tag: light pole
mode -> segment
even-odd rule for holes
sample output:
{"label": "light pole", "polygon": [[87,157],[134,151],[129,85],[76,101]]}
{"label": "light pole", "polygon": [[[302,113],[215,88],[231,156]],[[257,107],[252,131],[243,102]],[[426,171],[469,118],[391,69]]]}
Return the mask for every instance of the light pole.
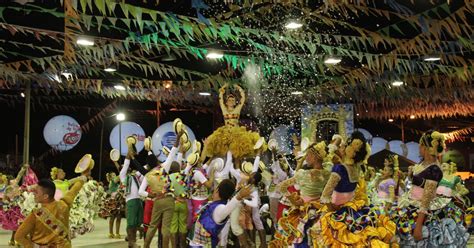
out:
{"label": "light pole", "polygon": [[105,119],[108,118],[115,116],[116,116],[116,118],[119,122],[119,140],[120,154],[121,152],[121,124],[124,119],[125,121],[125,115],[122,113],[118,113],[104,118],[102,121],[101,136],[100,147],[100,151],[99,170],[99,181],[101,181],[101,174],[103,151],[103,139],[104,127]]}
{"label": "light pole", "polygon": [[123,120],[125,120],[125,114],[121,113],[118,113],[116,116],[117,121],[119,121],[119,148],[120,154],[122,154],[121,145],[121,125]]}

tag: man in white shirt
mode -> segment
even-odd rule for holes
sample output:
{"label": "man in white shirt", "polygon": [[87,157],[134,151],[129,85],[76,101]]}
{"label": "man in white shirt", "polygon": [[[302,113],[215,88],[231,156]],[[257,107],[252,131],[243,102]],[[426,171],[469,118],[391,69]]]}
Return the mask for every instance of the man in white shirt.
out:
{"label": "man in white shirt", "polygon": [[141,225],[143,220],[143,203],[138,193],[140,184],[143,178],[143,176],[138,172],[132,173],[134,172],[128,173],[130,164],[131,154],[129,152],[122,168],[119,175],[121,182],[125,185],[126,189],[125,196],[126,200],[126,204],[127,212],[126,210],[127,227],[128,247],[136,247],[136,233],[138,229]]}
{"label": "man in white shirt", "polygon": [[241,204],[241,201],[250,196],[251,186],[246,186],[240,189],[240,191],[229,201],[235,190],[235,185],[230,179],[224,179],[214,191],[212,197],[213,197],[213,201],[204,206],[195,224],[193,237],[191,238],[190,247],[216,247],[219,239],[218,237],[232,211]]}

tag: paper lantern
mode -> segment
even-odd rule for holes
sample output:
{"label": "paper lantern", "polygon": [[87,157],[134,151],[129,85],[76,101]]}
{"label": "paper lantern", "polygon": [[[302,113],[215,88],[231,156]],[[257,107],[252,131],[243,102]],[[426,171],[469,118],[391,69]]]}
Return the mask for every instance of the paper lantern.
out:
{"label": "paper lantern", "polygon": [[[110,134],[109,139],[111,146],[115,149],[120,150],[121,155],[127,155],[128,148],[126,142],[126,138],[129,136],[134,135],[137,137],[137,141],[136,148],[138,153],[143,149],[144,145],[145,133],[142,127],[138,123],[131,122],[125,121],[127,122],[122,122],[116,125],[112,130]],[[118,137],[120,133],[120,138]]]}
{"label": "paper lantern", "polygon": [[43,131],[43,135],[46,142],[49,145],[54,149],[61,151],[66,151],[71,149],[78,144],[80,140],[82,135],[81,128],[79,124],[76,120],[69,116],[65,115],[59,115],[50,119],[46,124]]}
{"label": "paper lantern", "polygon": [[416,163],[419,163],[421,160],[419,150],[419,143],[415,142],[411,141],[413,142],[410,142],[406,143],[407,150],[408,152],[407,158]]}
{"label": "paper lantern", "polygon": [[389,146],[389,150],[397,154],[402,156],[406,156],[407,154],[406,148],[404,142],[403,142],[400,140],[393,140],[388,142]]}
{"label": "paper lantern", "polygon": [[272,131],[270,135],[270,139],[274,139],[277,143],[278,151],[284,154],[289,154],[292,152],[291,145],[292,142],[291,135],[293,132],[288,126],[284,125],[280,125]]}
{"label": "paper lantern", "polygon": [[387,143],[388,143],[387,140],[384,139],[379,137],[376,137],[372,139],[371,149],[373,154],[377,153],[385,149],[386,149]]}
{"label": "paper lantern", "polygon": [[[165,161],[167,156],[161,152],[163,147],[164,146],[170,149],[172,148],[176,140],[176,135],[173,128],[173,122],[166,122],[158,127],[154,132],[152,137],[152,141],[153,145],[152,149],[155,155],[157,155],[160,161]],[[196,140],[195,136],[193,132],[189,127],[185,125],[185,128],[187,132],[189,141],[192,143]],[[185,158],[192,152],[191,148],[184,157]]]}

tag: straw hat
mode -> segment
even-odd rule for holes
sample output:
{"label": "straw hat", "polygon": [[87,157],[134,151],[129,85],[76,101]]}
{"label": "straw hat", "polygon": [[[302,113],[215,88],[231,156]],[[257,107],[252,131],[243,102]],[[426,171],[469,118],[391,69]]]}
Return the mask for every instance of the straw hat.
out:
{"label": "straw hat", "polygon": [[180,118],[176,118],[173,123],[173,128],[175,133],[178,133],[183,130],[184,125],[181,119]]}
{"label": "straw hat", "polygon": [[120,151],[116,149],[112,149],[110,152],[110,159],[115,162],[117,162],[120,158]]}
{"label": "straw hat", "polygon": [[200,155],[199,157],[199,154],[195,153],[191,153],[187,158],[187,162],[191,165],[194,166],[198,163]]}
{"label": "straw hat", "polygon": [[85,154],[80,160],[77,164],[75,169],[75,173],[81,173],[89,169],[90,170],[92,170],[94,166],[94,161],[91,154]]}
{"label": "straw hat", "polygon": [[241,168],[242,166],[241,170],[245,173],[249,174],[252,173],[253,165],[253,164],[247,161],[245,161],[244,163],[243,161]]}
{"label": "straw hat", "polygon": [[144,143],[144,147],[146,151],[151,151],[152,149],[152,139],[149,135],[146,139],[145,137]]}
{"label": "straw hat", "polygon": [[211,161],[209,166],[215,170],[217,172],[221,172],[223,170],[225,162],[224,163],[224,159],[220,158],[216,158]]}

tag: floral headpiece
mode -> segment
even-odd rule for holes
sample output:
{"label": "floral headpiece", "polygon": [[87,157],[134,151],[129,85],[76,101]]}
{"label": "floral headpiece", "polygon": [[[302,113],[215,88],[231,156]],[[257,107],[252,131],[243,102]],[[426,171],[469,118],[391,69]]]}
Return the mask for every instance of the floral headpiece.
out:
{"label": "floral headpiece", "polygon": [[457,164],[453,162],[451,162],[449,163],[450,167],[450,174],[453,174],[457,172]]}
{"label": "floral headpiece", "polygon": [[345,153],[345,163],[348,165],[355,165],[355,163],[354,159],[356,155],[356,153],[362,149],[365,149],[367,153],[366,154],[365,158],[361,161],[358,163],[362,164],[367,163],[367,161],[370,156],[371,152],[371,148],[369,144],[365,142],[365,147],[363,141],[359,139],[353,139],[347,147],[346,146]]}
{"label": "floral headpiece", "polygon": [[57,167],[53,167],[51,170],[50,175],[51,175],[51,179],[54,180],[57,178],[58,170],[58,168]]}
{"label": "floral headpiece", "polygon": [[422,136],[420,140],[420,144],[422,144],[426,147],[427,147],[430,154],[431,155],[435,156],[443,152],[446,147],[445,142],[446,138],[443,134],[436,131],[431,132],[433,133],[426,133]]}

